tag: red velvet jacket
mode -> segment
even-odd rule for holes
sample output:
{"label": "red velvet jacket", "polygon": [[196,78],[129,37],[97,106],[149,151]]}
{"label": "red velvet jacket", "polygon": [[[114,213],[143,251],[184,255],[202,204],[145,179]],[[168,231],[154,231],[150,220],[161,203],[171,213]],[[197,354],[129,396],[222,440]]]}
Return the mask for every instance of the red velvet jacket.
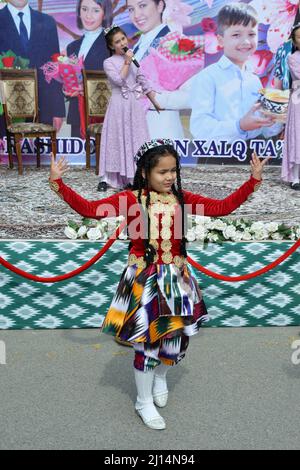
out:
{"label": "red velvet jacket", "polygon": [[[129,236],[132,242],[130,254],[131,265],[137,259],[141,259],[144,254],[144,248],[143,237],[148,235],[145,225],[145,215],[141,213],[141,207],[137,199],[137,191],[126,190],[97,201],[88,201],[79,195],[65,184],[61,178],[50,183],[52,189],[68,204],[77,212],[84,217],[98,219],[123,215],[127,221]],[[153,192],[149,193],[151,198],[150,211],[150,241],[157,251],[156,261],[160,264],[168,264],[178,260],[180,256],[180,244],[182,228],[180,207],[175,196],[170,193],[164,194]],[[224,216],[230,214],[246,201],[259,185],[262,182],[251,177],[241,187],[223,200],[212,199],[183,190],[186,213],[209,216]],[[142,204],[145,208],[146,191],[142,197]]]}

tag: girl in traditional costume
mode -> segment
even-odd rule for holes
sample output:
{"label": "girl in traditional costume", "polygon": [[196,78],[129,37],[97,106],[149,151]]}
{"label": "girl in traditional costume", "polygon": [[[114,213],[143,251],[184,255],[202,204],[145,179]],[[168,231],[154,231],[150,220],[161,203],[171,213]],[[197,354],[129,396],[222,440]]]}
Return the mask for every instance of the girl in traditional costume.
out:
{"label": "girl in traditional costume", "polygon": [[61,178],[67,169],[66,161],[62,158],[57,164],[52,158],[50,185],[71,207],[84,217],[99,219],[104,217],[122,215],[126,218],[130,238],[129,259],[102,327],[102,331],[116,336],[121,340],[131,342],[135,351],[134,370],[137,389],[137,398],[135,409],[146,425],[153,429],[163,429],[167,426],[155,406],[162,407],[167,405],[168,393],[166,378],[167,372],[185,356],[190,336],[197,334],[202,323],[207,317],[207,313],[200,289],[191,268],[187,264],[185,229],[185,217],[187,213],[198,214],[209,216],[223,216],[231,213],[247,200],[260,184],[263,168],[267,160],[261,161],[254,153],[251,160],[252,176],[240,188],[223,200],[212,199],[183,190],[181,182],[179,156],[170,139],[160,139],[146,142],[140,149],[135,158],[137,166],[132,188],[98,201],[87,201],[63,183]]}

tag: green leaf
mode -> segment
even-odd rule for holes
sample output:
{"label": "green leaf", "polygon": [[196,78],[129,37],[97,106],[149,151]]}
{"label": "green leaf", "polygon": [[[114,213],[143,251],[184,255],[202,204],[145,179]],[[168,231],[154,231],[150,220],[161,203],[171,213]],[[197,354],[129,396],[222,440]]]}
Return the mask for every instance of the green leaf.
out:
{"label": "green leaf", "polygon": [[178,55],[179,51],[178,44],[176,43],[170,48],[170,52],[173,54]]}
{"label": "green leaf", "polygon": [[92,225],[93,221],[93,219],[87,218],[83,218],[82,221],[82,225],[87,226],[88,226]]}
{"label": "green leaf", "polygon": [[77,231],[79,229],[79,225],[75,222],[71,220],[68,221],[68,226]]}

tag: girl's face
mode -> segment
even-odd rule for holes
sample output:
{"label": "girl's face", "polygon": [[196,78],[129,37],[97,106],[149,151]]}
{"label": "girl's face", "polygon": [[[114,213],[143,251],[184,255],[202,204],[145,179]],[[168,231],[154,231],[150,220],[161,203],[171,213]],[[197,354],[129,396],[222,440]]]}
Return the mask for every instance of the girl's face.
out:
{"label": "girl's face", "polygon": [[157,5],[154,0],[127,0],[127,6],[130,18],[135,27],[142,32],[145,33],[149,32],[162,23],[161,16],[164,9],[164,2],[160,1]]}
{"label": "girl's face", "polygon": [[[148,178],[150,189],[160,193],[167,193],[171,191],[172,185],[176,182],[177,176],[177,172],[176,161],[175,157],[169,154],[160,157],[160,158],[156,166],[152,169]],[[145,179],[145,172],[143,169],[143,176]]]}
{"label": "girl's face", "polygon": [[94,31],[100,28],[102,24],[104,17],[104,11],[100,4],[99,6],[94,0],[82,0],[80,11],[80,18],[84,29],[88,31]]}
{"label": "girl's face", "polygon": [[295,31],[294,36],[293,42],[296,48],[300,50],[300,28],[299,28]]}
{"label": "girl's face", "polygon": [[123,49],[124,47],[128,47],[128,40],[124,33],[120,32],[117,32],[113,37],[111,43],[111,48],[116,54],[120,55],[124,55],[124,51]]}

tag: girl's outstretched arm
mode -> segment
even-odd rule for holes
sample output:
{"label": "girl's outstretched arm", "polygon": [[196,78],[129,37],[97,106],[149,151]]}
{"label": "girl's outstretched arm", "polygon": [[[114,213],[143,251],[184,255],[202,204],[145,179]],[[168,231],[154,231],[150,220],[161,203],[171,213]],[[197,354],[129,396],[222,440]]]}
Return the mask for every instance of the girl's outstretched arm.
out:
{"label": "girl's outstretched arm", "polygon": [[57,163],[52,155],[49,181],[51,189],[59,195],[68,205],[82,216],[89,218],[101,219],[107,217],[116,217],[120,215],[127,216],[128,208],[131,203],[135,201],[134,197],[130,191],[124,191],[103,199],[95,201],[89,201],[82,197],[64,183],[62,177],[66,172],[69,167],[65,158],[61,158]]}
{"label": "girl's outstretched arm", "polygon": [[262,181],[262,174],[266,163],[268,162],[269,158],[265,158],[262,162],[257,155],[253,152],[251,163],[250,161],[252,174],[249,180],[242,185],[241,187],[224,199],[221,200],[209,198],[186,191],[184,191],[184,201],[186,205],[186,209],[188,213],[209,216],[224,216],[230,214],[244,203],[252,193],[258,189]]}

